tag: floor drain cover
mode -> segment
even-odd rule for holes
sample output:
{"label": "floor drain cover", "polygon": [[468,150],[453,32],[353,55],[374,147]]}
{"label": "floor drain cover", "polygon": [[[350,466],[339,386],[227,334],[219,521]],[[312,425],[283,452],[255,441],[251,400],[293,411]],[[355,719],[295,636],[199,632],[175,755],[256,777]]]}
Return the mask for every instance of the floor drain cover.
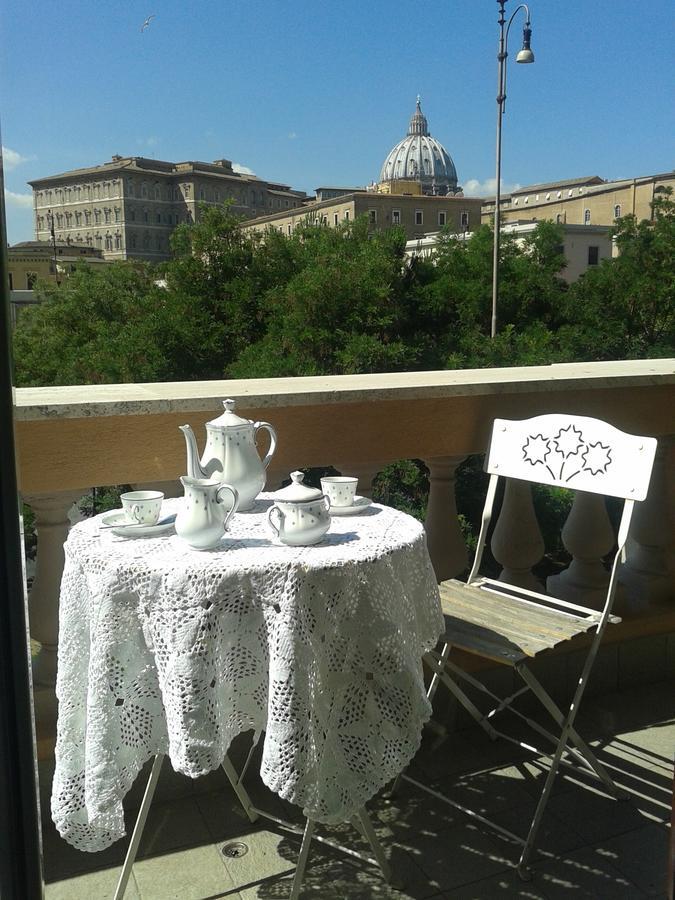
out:
{"label": "floor drain cover", "polygon": [[229,858],[237,858],[242,857],[248,853],[248,847],[245,843],[238,841],[234,842],[231,842],[223,846],[222,851],[223,855]]}

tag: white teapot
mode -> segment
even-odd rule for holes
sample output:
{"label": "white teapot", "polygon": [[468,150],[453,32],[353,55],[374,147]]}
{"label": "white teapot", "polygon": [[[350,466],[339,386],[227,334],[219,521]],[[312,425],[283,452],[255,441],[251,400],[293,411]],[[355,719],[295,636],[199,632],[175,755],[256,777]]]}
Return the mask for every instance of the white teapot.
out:
{"label": "white teapot", "polygon": [[282,543],[294,546],[305,546],[318,543],[329,529],[331,521],[329,510],[331,501],[320,490],[303,484],[304,472],[296,471],[291,474],[292,483],[275,494],[275,503],[268,511],[268,522],[274,533]]}
{"label": "white teapot", "polygon": [[[189,425],[179,426],[185,437],[187,449],[187,473],[189,477],[207,479],[216,478],[220,481],[234,486],[239,494],[239,510],[250,509],[256,497],[265,486],[266,470],[276,449],[276,433],[272,425],[266,422],[256,422],[237,416],[234,411],[235,402],[231,398],[223,401],[225,411],[217,418],[206,423],[207,438],[203,454],[200,460],[194,433]],[[270,437],[270,448],[262,461],[256,448],[256,435],[260,429],[268,430]]]}

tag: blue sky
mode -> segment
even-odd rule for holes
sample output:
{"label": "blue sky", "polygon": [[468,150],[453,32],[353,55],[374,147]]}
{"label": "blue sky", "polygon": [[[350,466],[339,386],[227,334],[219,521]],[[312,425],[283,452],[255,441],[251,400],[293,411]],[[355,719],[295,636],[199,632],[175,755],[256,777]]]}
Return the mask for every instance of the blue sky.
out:
{"label": "blue sky", "polygon": [[[425,3],[304,0],[282,3],[275,0],[192,0],[114,0],[108,3],[77,0],[5,0],[0,11],[0,109],[10,243],[33,238],[28,180],[108,160],[115,153],[171,160],[228,158],[261,176],[310,192],[319,185],[363,185],[377,178],[385,154],[404,135],[419,92],[432,134],[444,144],[455,161],[460,183],[479,196],[494,191],[497,55],[497,3],[492,0],[429,0]],[[595,174],[614,179],[675,169],[673,99],[673,6],[671,0],[565,0],[531,0],[534,66],[515,65],[523,23],[519,13],[509,37],[508,98],[504,127],[502,176],[506,187]],[[155,16],[143,32],[140,26],[149,15]]]}

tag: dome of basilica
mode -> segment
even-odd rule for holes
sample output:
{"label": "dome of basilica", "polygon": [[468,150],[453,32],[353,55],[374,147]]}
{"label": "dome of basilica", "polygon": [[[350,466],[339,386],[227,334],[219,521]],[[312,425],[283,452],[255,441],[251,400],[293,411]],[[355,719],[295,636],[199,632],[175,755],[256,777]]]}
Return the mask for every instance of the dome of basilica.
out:
{"label": "dome of basilica", "polygon": [[457,175],[454,163],[443,145],[429,134],[427,119],[421,111],[421,103],[419,95],[416,102],[416,109],[411,119],[407,135],[390,151],[382,166],[379,181],[406,180],[421,183],[423,194],[438,195],[453,194],[457,192]]}

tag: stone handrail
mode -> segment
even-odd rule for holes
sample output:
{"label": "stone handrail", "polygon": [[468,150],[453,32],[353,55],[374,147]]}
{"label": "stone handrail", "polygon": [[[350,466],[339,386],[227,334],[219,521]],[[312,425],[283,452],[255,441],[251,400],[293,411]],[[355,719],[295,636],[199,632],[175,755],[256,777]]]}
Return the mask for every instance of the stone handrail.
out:
{"label": "stone handrail", "polygon": [[[659,460],[650,495],[636,519],[623,578],[639,602],[671,592],[672,573],[667,571],[669,522],[674,507],[672,470],[675,397],[675,361],[657,359],[476,370],[151,384],[101,385],[16,389],[15,419],[20,485],[24,498],[35,513],[39,541],[36,576],[31,596],[31,634],[42,645],[35,681],[49,687],[54,683],[57,636],[58,594],[69,508],[75,498],[100,485],[174,482],[185,470],[185,442],[177,426],[190,423],[202,447],[204,423],[222,410],[221,399],[235,398],[239,415],[270,421],[278,432],[278,447],[267,481],[272,488],[295,467],[331,465],[359,476],[359,493],[369,493],[374,475],[390,461],[409,458],[423,459],[429,470],[430,490],[426,524],[430,551],[439,580],[459,574],[467,566],[467,554],[456,516],[454,481],[456,468],[469,454],[484,452],[494,417],[521,419],[548,412],[597,416],[626,431],[659,438]],[[529,584],[540,543],[534,516],[522,515],[529,502],[517,485],[503,506],[503,522],[492,548],[503,567]],[[575,572],[596,572],[605,543],[581,549],[591,559],[580,559]],[[586,584],[582,582],[560,587],[592,596],[598,584]],[[604,529],[604,508],[593,507],[589,514],[598,518],[598,534]],[[513,516],[517,520],[518,542],[508,542]]]}

